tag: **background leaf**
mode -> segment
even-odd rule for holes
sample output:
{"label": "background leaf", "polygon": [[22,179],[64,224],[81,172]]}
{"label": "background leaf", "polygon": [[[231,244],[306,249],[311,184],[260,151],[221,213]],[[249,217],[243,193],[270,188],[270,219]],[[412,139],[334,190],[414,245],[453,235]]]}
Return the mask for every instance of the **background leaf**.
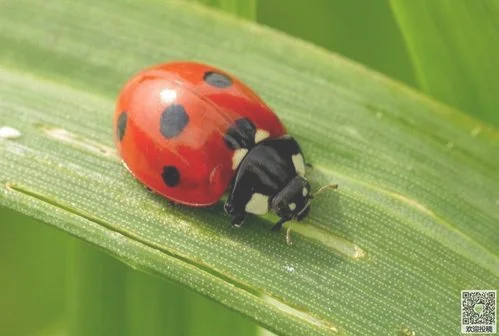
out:
{"label": "background leaf", "polygon": [[258,2],[257,11],[257,21],[259,22],[333,51],[408,84],[417,87],[412,62],[408,54],[405,42],[396,22],[388,1],[342,0],[315,0],[301,1],[279,0],[263,0]]}
{"label": "background leaf", "polygon": [[425,0],[419,1],[400,1],[392,0],[391,4],[409,49],[416,71],[416,76],[422,90],[440,100],[452,105],[493,125],[499,126],[499,96],[497,90],[499,83],[497,72],[499,65],[499,3],[495,1],[442,0],[438,1]]}
{"label": "background leaf", "polygon": [[[256,26],[194,6],[150,1],[147,6],[135,3],[71,2],[59,0],[48,3],[12,2],[1,4],[0,62],[0,123],[21,130],[21,138],[0,141],[0,180],[2,184],[0,203],[42,220],[97,245],[132,266],[169,278],[221,303],[282,334],[386,334],[409,330],[424,334],[450,334],[459,323],[459,289],[496,287],[499,280],[497,191],[499,186],[496,155],[499,146],[497,132],[458,112],[434,102],[365,69],[309,45]],[[271,104],[300,143],[315,168],[310,177],[314,187],[337,181],[342,188],[317,200],[310,218],[296,229],[294,246],[286,246],[283,235],[268,232],[274,218],[252,219],[242,230],[227,230],[228,221],[220,204],[210,209],[171,208],[163,199],[149,194],[125,172],[114,152],[110,120],[117,91],[131,74],[152,63],[179,58],[198,59],[221,66],[245,80]]]}
{"label": "background leaf", "polygon": [[[36,335],[48,328],[51,335],[57,335],[56,330],[62,329],[59,325],[65,304],[64,299],[67,287],[63,281],[66,256],[58,252],[64,249],[67,244],[67,235],[52,229],[48,229],[32,218],[25,218],[22,222],[18,220],[18,213],[0,206],[0,290],[1,294],[0,305],[0,333],[6,335]],[[4,153],[0,150],[0,162],[4,160]],[[36,286],[33,285],[33,279],[36,279]],[[0,116],[4,115],[0,111]],[[50,244],[45,243],[50,240]]]}
{"label": "background leaf", "polygon": [[187,0],[190,1],[195,2],[210,6],[219,9],[237,16],[251,20],[256,20],[257,0],[246,0],[242,1],[238,0]]}

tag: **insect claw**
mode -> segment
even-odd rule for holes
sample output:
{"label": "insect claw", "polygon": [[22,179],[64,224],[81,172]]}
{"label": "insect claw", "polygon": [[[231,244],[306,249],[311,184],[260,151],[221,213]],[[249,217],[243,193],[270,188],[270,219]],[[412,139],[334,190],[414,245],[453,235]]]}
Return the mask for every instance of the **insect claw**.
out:
{"label": "insect claw", "polygon": [[231,223],[231,227],[235,227],[238,228],[242,226],[247,217],[247,214],[243,213],[244,214],[240,214],[233,216]]}

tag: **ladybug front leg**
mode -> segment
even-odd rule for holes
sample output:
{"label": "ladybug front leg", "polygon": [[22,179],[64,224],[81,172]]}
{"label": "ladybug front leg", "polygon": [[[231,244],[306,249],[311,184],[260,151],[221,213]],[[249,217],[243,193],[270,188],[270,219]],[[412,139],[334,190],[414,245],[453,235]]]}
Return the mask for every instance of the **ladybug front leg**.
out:
{"label": "ladybug front leg", "polygon": [[225,211],[230,215],[232,216],[231,225],[232,226],[238,227],[242,226],[242,225],[247,218],[248,214],[246,212],[244,208],[244,204],[243,206],[240,205],[242,204],[237,201],[241,201],[239,199],[235,200],[233,198],[231,193],[224,206]]}
{"label": "ladybug front leg", "polygon": [[246,220],[247,216],[246,206],[250,200],[252,196],[254,187],[253,185],[254,181],[249,174],[239,174],[234,181],[233,187],[225,204],[224,208],[227,213],[233,217],[231,222],[232,226],[240,227],[244,222]]}
{"label": "ladybug front leg", "polygon": [[237,210],[230,201],[230,197],[225,204],[224,208],[227,213],[232,216],[231,225],[232,226],[239,227],[243,224],[247,217],[247,215],[246,211],[238,209]]}
{"label": "ladybug front leg", "polygon": [[231,222],[231,226],[239,228],[240,227],[241,227],[247,218],[247,213],[244,212],[233,216]]}

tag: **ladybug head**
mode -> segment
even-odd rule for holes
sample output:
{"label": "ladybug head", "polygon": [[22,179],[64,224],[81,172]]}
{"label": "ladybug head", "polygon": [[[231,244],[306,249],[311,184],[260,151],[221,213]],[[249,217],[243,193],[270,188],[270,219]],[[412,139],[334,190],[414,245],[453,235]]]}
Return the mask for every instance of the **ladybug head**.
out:
{"label": "ladybug head", "polygon": [[[312,194],[310,185],[306,179],[300,176],[296,176],[271,200],[271,208],[281,219],[274,225],[273,230],[279,230],[285,222],[292,220],[300,221],[306,217],[310,210],[310,200],[314,198],[317,195],[329,189],[337,189],[339,185],[333,184],[325,185]],[[289,235],[290,229],[288,228],[286,239],[289,245],[291,243],[291,239]]]}
{"label": "ladybug head", "polygon": [[296,176],[271,200],[271,208],[283,221],[296,220],[301,221],[308,213],[310,209],[309,205],[309,201],[311,197],[311,189],[310,185],[306,179],[300,176]]}

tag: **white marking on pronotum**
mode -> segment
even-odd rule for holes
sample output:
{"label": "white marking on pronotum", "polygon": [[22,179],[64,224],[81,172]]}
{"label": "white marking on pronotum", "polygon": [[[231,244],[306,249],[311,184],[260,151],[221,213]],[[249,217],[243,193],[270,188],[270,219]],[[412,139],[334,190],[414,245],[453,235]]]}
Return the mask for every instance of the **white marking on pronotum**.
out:
{"label": "white marking on pronotum", "polygon": [[248,151],[248,149],[244,148],[238,148],[240,149],[236,149],[233,155],[232,160],[232,169],[235,170],[236,170]]}
{"label": "white marking on pronotum", "polygon": [[256,132],[255,137],[255,143],[258,143],[265,139],[270,135],[268,131],[260,129],[259,128]]}
{"label": "white marking on pronotum", "polygon": [[19,138],[22,134],[20,131],[14,128],[6,126],[2,127],[0,127],[0,138],[5,139],[15,139]]}
{"label": "white marking on pronotum", "polygon": [[302,193],[305,198],[308,194],[308,189],[305,187],[304,186]]}
{"label": "white marking on pronotum", "polygon": [[265,195],[258,193],[254,193],[251,198],[248,202],[245,207],[246,212],[258,215],[262,215],[268,212],[268,203],[269,197]]}
{"label": "white marking on pronotum", "polygon": [[288,205],[290,210],[293,211],[296,209],[296,204],[295,203],[291,203]]}
{"label": "white marking on pronotum", "polygon": [[294,154],[296,155],[292,155],[292,161],[293,163],[297,174],[301,176],[305,176],[305,166],[303,158],[304,157],[300,154]]}

